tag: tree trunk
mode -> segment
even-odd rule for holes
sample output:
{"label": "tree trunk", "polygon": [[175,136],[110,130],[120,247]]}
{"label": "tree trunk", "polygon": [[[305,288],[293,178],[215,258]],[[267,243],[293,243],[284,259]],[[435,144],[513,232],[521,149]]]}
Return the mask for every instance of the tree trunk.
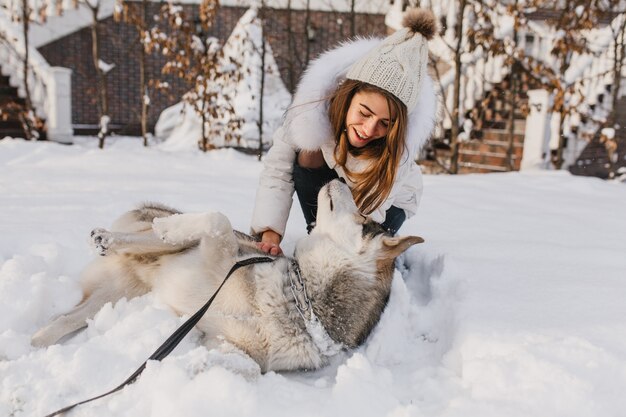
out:
{"label": "tree trunk", "polygon": [[[560,117],[558,130],[559,138],[555,157],[553,160],[554,167],[558,170],[562,168],[564,161],[563,156],[566,143],[566,139],[563,133],[563,128],[565,116],[566,116],[565,106],[564,103],[559,111]],[[559,72],[564,75],[570,64],[569,59],[568,60],[569,54],[561,55]],[[576,7],[576,4],[570,0],[567,0],[562,10],[570,10]]]}
{"label": "tree trunk", "polygon": [[454,63],[455,75],[453,86],[453,99],[451,117],[451,132],[450,143],[451,149],[450,174],[458,174],[459,145],[458,140],[460,129],[459,123],[460,95],[460,87],[462,71],[461,52],[464,27],[463,26],[464,13],[466,4],[466,0],[460,0],[458,9],[455,35],[457,42],[455,49]]}
{"label": "tree trunk", "polygon": [[93,63],[98,79],[98,91],[100,114],[100,119],[99,124],[101,128],[98,135],[99,141],[99,148],[102,149],[108,132],[103,129],[101,125],[104,116],[108,116],[108,101],[107,90],[106,75],[99,65],[100,58],[99,45],[99,33],[98,28],[99,24],[98,19],[99,4],[97,2],[96,5],[87,4],[92,13],[92,23],[91,27]]}
{"label": "tree trunk", "polygon": [[25,99],[24,111],[20,118],[23,129],[27,140],[31,140],[37,136],[33,131],[34,127],[32,121],[32,100],[30,94],[30,90],[28,77],[29,67],[29,35],[30,13],[30,9],[28,0],[22,0],[22,25],[24,41],[23,72],[23,83],[25,94]]}
{"label": "tree trunk", "polygon": [[147,85],[145,72],[146,64],[146,55],[142,45],[140,50],[139,59],[140,80],[141,114],[141,131],[143,142],[144,147],[148,147],[148,130],[147,123],[149,107],[150,106],[148,89]]}
{"label": "tree trunk", "polygon": [[613,89],[611,92],[612,108],[607,121],[607,126],[612,127],[616,124],[616,110],[620,96],[621,82],[621,76],[624,63],[624,58],[626,54],[626,41],[624,38],[626,34],[626,19],[625,17],[616,37],[614,44],[614,58],[612,71],[613,73]]}
{"label": "tree trunk", "polygon": [[287,7],[286,11],[287,15],[287,25],[286,32],[287,30],[288,53],[287,63],[288,71],[288,88],[291,94],[295,91],[296,85],[295,68],[295,64],[294,57],[297,56],[295,45],[295,41],[294,36],[292,25],[292,17],[291,0],[287,0]]}
{"label": "tree trunk", "polygon": [[553,165],[556,170],[560,170],[563,166],[564,160],[563,156],[566,143],[566,139],[562,132],[564,122],[565,114],[563,107],[559,113],[560,114],[559,129],[558,127],[559,136],[558,145],[555,156],[553,159]]}
{"label": "tree trunk", "polygon": [[[515,52],[517,49],[517,39],[518,33],[516,24],[514,24],[512,36],[514,44],[512,62],[510,73],[509,105],[509,115],[508,119],[509,137],[506,155],[506,167],[507,171],[514,171],[515,165],[513,160],[515,136],[515,119],[516,99],[518,92],[518,77],[519,69],[516,61]],[[514,5],[515,14],[518,12],[518,0],[515,0]],[[517,24],[517,15],[515,18]]]}
{"label": "tree trunk", "polygon": [[356,35],[356,21],[355,4],[356,0],[351,0],[350,17],[350,35],[353,39]]}
{"label": "tree trunk", "polygon": [[506,167],[507,171],[512,171],[515,169],[514,158],[515,135],[515,120],[516,98],[518,91],[518,71],[517,66],[514,62],[511,69],[510,78],[511,84],[509,94],[509,112],[508,123],[509,135],[506,156]]}
{"label": "tree trunk", "polygon": [[[208,151],[208,132],[206,126],[207,119],[206,115],[207,107],[207,99],[205,95],[202,99],[201,116],[202,127],[201,132],[202,136],[200,148],[204,152]],[[205,82],[205,92],[206,90],[206,80]]]}
{"label": "tree trunk", "polygon": [[306,0],[305,21],[305,31],[304,35],[305,49],[305,57],[303,65],[303,68],[307,68],[310,58],[310,44],[308,36],[308,31],[310,26],[311,20],[310,0]]}
{"label": "tree trunk", "polygon": [[[149,106],[150,106],[148,89],[146,77],[146,51],[140,38],[139,65],[140,81],[141,113],[141,130],[144,146],[148,146],[148,141],[147,134],[148,136],[147,122]],[[146,17],[148,4],[147,0],[142,0],[141,5],[140,28],[139,35],[141,38],[143,31],[146,31]]]}
{"label": "tree trunk", "polygon": [[266,44],[264,27],[265,19],[264,1],[261,1],[261,8],[260,18],[261,26],[261,67],[260,82],[259,105],[259,118],[258,122],[259,138],[258,160],[261,161],[263,150],[263,143],[264,103],[263,96],[264,98],[265,74],[265,64]]}

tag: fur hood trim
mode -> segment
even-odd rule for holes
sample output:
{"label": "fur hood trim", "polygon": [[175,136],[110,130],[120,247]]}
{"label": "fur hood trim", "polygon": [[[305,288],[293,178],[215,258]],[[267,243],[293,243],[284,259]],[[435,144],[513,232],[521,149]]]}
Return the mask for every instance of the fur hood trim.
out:
{"label": "fur hood trim", "polygon": [[[299,84],[290,107],[286,112],[284,125],[287,137],[301,150],[318,150],[325,142],[332,140],[333,136],[328,115],[328,99],[334,91],[337,85],[344,80],[351,65],[368,53],[383,40],[379,38],[361,38],[341,44],[339,47],[326,52],[310,63]],[[435,125],[438,101],[432,79],[428,76],[424,76],[422,82],[421,89],[416,107],[409,113],[408,119],[407,144],[409,155],[415,156],[429,139]]]}

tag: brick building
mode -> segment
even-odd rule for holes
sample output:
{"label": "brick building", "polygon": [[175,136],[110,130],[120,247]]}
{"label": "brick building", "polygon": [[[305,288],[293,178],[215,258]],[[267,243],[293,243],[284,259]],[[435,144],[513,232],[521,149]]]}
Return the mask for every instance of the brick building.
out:
{"label": "brick building", "polygon": [[[267,8],[264,30],[272,49],[286,87],[292,92],[308,60],[351,36],[353,27],[356,36],[384,35],[386,31],[383,14],[355,13],[328,11],[314,11],[290,10]],[[140,107],[138,48],[137,32],[131,25],[114,21],[113,16],[101,20],[101,59],[116,66],[107,76],[109,105],[112,128],[123,134],[139,134]],[[52,66],[66,67],[72,69],[72,122],[75,133],[92,133],[97,129],[98,119],[96,76],[92,60],[90,28],[84,28],[38,48],[40,52]],[[181,96],[189,88],[183,82],[173,77],[165,77],[160,74],[164,61],[162,57],[155,54],[147,56],[147,77],[168,82],[171,87],[168,93],[151,93],[151,105],[149,115],[149,126],[153,127],[161,111],[165,108],[179,101]],[[225,41],[242,15],[248,9],[240,7],[221,6],[210,35]],[[197,16],[197,5],[185,5],[187,15]],[[158,11],[159,4],[151,3],[148,15],[155,15]]]}

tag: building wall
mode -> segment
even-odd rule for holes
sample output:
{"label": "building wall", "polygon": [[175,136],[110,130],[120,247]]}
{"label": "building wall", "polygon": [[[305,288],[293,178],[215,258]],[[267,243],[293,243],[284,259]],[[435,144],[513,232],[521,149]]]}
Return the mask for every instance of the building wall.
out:
{"label": "building wall", "polygon": [[[311,11],[308,20],[315,33],[311,40],[307,40],[306,21],[306,12],[266,9],[265,34],[272,48],[284,82],[288,89],[292,92],[308,61],[327,49],[350,37],[352,30],[352,22],[349,13]],[[111,125],[121,133],[138,134],[141,108],[141,95],[139,91],[138,52],[139,46],[135,29],[128,24],[115,22],[111,16],[101,22],[100,40],[101,59],[108,63],[115,63],[115,67],[108,75],[108,97]],[[72,122],[77,132],[93,130],[98,123],[97,81],[92,59],[91,30],[87,28],[38,48],[52,66],[60,66],[72,69]],[[154,54],[147,57],[147,73],[149,78],[166,81],[172,86],[168,93],[151,93],[149,124],[152,129],[162,109],[180,101],[180,96],[190,88],[184,82],[171,76],[165,77],[161,75],[161,69],[165,61],[159,55]],[[210,34],[224,41],[247,9],[235,7],[221,7]],[[355,14],[354,19],[355,34],[363,36],[386,34],[383,15]],[[197,6],[187,5],[189,15],[197,16]],[[155,15],[158,11],[158,4],[152,4],[148,15]],[[292,34],[288,30],[289,15],[291,19]]]}

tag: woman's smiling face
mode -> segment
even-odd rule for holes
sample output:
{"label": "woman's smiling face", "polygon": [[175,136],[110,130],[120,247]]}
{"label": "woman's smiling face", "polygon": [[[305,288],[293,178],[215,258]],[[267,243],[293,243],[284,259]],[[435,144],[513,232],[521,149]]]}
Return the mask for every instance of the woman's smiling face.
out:
{"label": "woman's smiling face", "polygon": [[382,94],[375,92],[359,91],[352,98],[346,117],[346,127],[349,143],[356,148],[360,148],[375,140],[385,137],[388,133],[389,127],[396,115],[390,114],[390,109],[386,98]]}

